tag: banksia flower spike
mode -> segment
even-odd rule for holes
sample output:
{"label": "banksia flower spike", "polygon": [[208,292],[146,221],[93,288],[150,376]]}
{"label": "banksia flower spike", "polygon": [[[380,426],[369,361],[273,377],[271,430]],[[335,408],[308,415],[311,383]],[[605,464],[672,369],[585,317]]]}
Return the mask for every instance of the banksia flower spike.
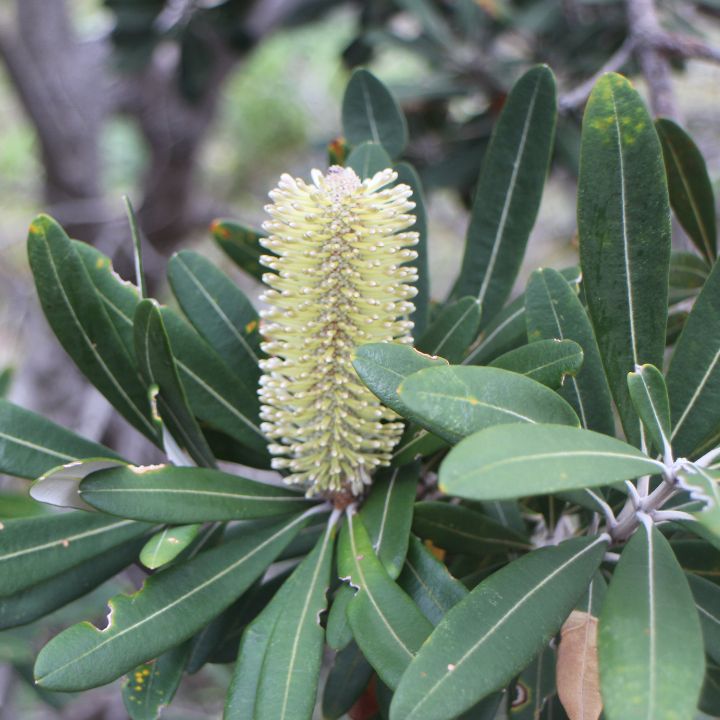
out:
{"label": "banksia flower spike", "polygon": [[417,232],[406,231],[415,221],[410,187],[403,185],[388,187],[398,176],[389,168],[362,182],[352,169],[332,166],[326,176],[316,169],[312,173],[313,185],[283,174],[266,210],[272,218],[263,225],[269,236],[260,243],[275,255],[262,257],[261,262],[272,271],[262,278],[269,287],[262,298],[270,307],[262,312],[263,350],[269,357],[261,362],[260,389],[262,428],[271,443],[268,448],[274,456],[273,467],[290,471],[285,482],[306,486],[308,495],[359,495],[376,467],[387,465],[403,427],[396,414],[384,407],[359,379],[350,361],[355,347],[369,342],[411,342],[412,322],[407,319],[413,311],[415,268],[405,264],[418,256],[410,247],[418,242]]}

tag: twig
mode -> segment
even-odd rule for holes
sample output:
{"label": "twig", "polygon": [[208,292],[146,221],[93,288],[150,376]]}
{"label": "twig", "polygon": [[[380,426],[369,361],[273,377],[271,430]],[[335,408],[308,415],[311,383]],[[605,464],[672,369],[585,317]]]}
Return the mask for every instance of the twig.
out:
{"label": "twig", "polygon": [[594,75],[577,87],[561,96],[559,100],[559,108],[560,112],[568,112],[581,106],[587,99],[594,85],[601,76],[609,72],[617,72],[628,62],[632,55],[634,47],[634,38],[628,37],[623,43]]}

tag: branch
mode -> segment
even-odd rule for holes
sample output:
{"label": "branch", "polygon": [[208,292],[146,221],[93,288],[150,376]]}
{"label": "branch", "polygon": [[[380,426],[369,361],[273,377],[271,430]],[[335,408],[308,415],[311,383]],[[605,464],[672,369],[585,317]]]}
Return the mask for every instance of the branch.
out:
{"label": "branch", "polygon": [[598,71],[587,80],[577,87],[561,96],[559,100],[559,108],[560,112],[567,112],[575,109],[583,105],[587,99],[594,85],[601,76],[609,72],[618,72],[630,59],[634,49],[634,38],[628,37],[623,43]]}

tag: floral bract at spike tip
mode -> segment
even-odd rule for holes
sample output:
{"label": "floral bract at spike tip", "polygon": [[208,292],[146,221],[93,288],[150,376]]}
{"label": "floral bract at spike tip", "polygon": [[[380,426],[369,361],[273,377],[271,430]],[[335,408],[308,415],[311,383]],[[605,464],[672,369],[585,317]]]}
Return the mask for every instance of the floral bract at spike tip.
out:
{"label": "floral bract at spike tip", "polygon": [[270,307],[261,313],[262,349],[270,356],[260,364],[264,374],[260,381],[262,429],[270,440],[269,450],[274,455],[273,468],[290,470],[285,482],[307,486],[309,495],[359,496],[375,468],[389,464],[392,450],[402,431],[402,422],[362,384],[351,364],[352,351],[360,344],[382,342],[411,342],[412,322],[407,319],[414,309],[416,268],[404,264],[418,257],[410,247],[418,242],[418,233],[406,230],[415,223],[410,187],[403,185],[389,186],[398,176],[389,168],[362,182],[352,169],[332,166],[326,175],[313,169],[311,185],[284,173],[277,188],[269,194],[274,203],[265,207],[272,219],[263,224],[269,236],[260,243],[275,255],[261,257],[262,264],[274,271],[262,277],[268,288],[262,298]]}

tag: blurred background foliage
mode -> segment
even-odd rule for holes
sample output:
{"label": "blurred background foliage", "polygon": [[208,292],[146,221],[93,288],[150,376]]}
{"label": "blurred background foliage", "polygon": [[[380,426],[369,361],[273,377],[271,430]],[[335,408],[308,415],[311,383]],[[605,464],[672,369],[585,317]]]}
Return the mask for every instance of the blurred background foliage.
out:
{"label": "blurred background foliage", "polygon": [[[428,195],[433,297],[444,298],[461,261],[468,204],[490,133],[510,86],[531,63],[547,62],[559,78],[561,111],[553,166],[520,281],[539,265],[559,267],[575,262],[575,185],[584,84],[607,64],[634,77],[642,90],[646,85],[630,44],[635,32],[629,21],[635,0],[17,0],[5,0],[0,9],[0,370],[16,367],[12,382],[0,375],[0,395],[7,384],[12,399],[85,434],[120,448],[134,460],[153,460],[144,440],[112,417],[104,400],[83,382],[50,335],[35,298],[24,251],[27,223],[39,210],[53,213],[77,238],[96,244],[130,278],[131,243],[120,196],[128,194],[135,203],[146,238],[146,265],[155,294],[163,299],[166,257],[184,245],[202,249],[256,298],[257,283],[230,267],[209,238],[208,223],[215,216],[234,217],[255,228],[261,224],[266,197],[281,171],[306,176],[311,168],[327,165],[327,146],[340,130],[340,99],[352,67],[366,65],[392,88],[408,116],[411,139],[406,155],[420,170]],[[117,693],[101,689],[77,698],[36,693],[28,682],[33,654],[61,625],[104,610],[102,598],[140,582],[141,571],[54,615],[52,622],[0,634],[0,719],[69,718],[125,718]],[[672,110],[702,148],[716,186],[720,172],[720,68],[671,52]],[[719,46],[719,0],[661,0],[656,8],[664,29]],[[166,716],[174,720],[219,717],[229,672],[225,666],[208,666],[186,685]],[[37,507],[0,496],[0,518],[37,512]],[[0,494],[25,487],[0,477]],[[684,243],[677,227],[675,243]]]}

